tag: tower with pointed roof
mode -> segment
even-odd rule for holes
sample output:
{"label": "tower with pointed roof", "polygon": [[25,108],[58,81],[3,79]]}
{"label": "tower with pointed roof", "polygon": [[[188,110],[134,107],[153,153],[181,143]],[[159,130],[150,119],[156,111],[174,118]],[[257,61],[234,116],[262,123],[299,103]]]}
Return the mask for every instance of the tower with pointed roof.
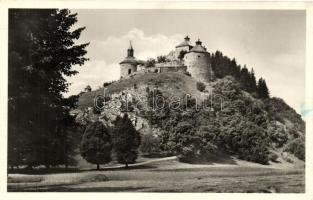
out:
{"label": "tower with pointed roof", "polygon": [[130,40],[130,44],[128,49],[127,50],[127,57],[123,58],[125,59],[119,63],[120,65],[120,78],[122,78],[132,74],[133,73],[137,71],[137,68],[138,62],[134,56],[134,49],[133,49],[131,41]]}
{"label": "tower with pointed roof", "polygon": [[202,43],[199,38],[196,42],[195,46],[189,50],[190,51],[186,53],[184,57],[184,63],[187,67],[187,70],[191,75],[193,77],[197,80],[206,82],[211,81],[215,78],[212,68],[209,54],[204,46],[202,46]]}
{"label": "tower with pointed roof", "polygon": [[176,60],[177,59],[179,59],[180,54],[182,51],[189,52],[193,47],[190,43],[190,39],[188,35],[184,38],[184,41],[180,43],[180,44],[176,46],[175,53]]}

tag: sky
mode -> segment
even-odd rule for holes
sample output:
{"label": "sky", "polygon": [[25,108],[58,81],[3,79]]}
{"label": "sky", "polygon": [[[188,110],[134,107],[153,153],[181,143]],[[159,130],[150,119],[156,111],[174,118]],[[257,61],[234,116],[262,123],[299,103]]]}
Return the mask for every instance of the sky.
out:
{"label": "sky", "polygon": [[166,55],[188,35],[193,43],[199,38],[209,52],[221,51],[225,55],[231,58],[235,58],[238,64],[253,68],[257,78],[263,77],[266,81],[271,95],[282,98],[299,113],[301,104],[304,102],[305,86],[305,11],[295,10],[178,10],[153,10],[149,9],[135,10],[128,9],[120,10],[113,9],[85,10],[71,10],[77,13],[78,21],[75,27],[86,27],[77,43],[91,42],[87,49],[87,56],[90,60],[83,65],[73,67],[80,73],[75,76],[66,79],[71,83],[69,91],[65,96],[80,93],[88,84],[94,89],[99,88],[103,83],[113,80],[118,80],[120,71],[118,63],[123,60],[126,54],[131,39],[136,57],[143,60],[161,55]]}

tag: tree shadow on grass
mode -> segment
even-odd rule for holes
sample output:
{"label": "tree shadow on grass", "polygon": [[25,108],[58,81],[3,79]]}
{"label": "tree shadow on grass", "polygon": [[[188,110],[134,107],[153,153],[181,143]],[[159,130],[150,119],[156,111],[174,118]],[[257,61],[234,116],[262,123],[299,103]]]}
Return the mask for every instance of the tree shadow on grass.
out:
{"label": "tree shadow on grass", "polygon": [[187,157],[187,161],[179,160],[182,162],[188,163],[191,164],[198,164],[209,165],[220,164],[237,165],[237,163],[233,157],[225,153],[221,153],[215,154],[210,155],[210,157],[206,159],[200,159],[202,160],[196,159],[189,159],[189,161]]}
{"label": "tree shadow on grass", "polygon": [[157,167],[150,164],[146,164],[144,165],[139,165],[131,166],[131,165],[126,168],[124,167],[117,167],[107,168],[103,168],[99,170],[93,169],[87,171],[126,171],[131,170],[146,169],[153,169],[157,168]]}
{"label": "tree shadow on grass", "polygon": [[80,188],[70,187],[74,185],[64,184],[59,184],[61,185],[45,186],[39,186],[19,187],[14,187],[8,186],[7,191],[10,192],[130,192],[134,191],[133,192],[144,189],[148,189],[151,187],[97,187],[87,188],[89,187],[84,188]]}
{"label": "tree shadow on grass", "polygon": [[16,169],[12,170],[10,169],[7,171],[9,175],[10,174],[18,174],[35,175],[53,174],[64,173],[75,173],[83,171],[78,168],[71,168],[65,169],[67,168],[53,168],[47,169],[43,168],[33,169],[23,168],[19,168],[21,169]]}
{"label": "tree shadow on grass", "polygon": [[92,171],[115,171],[128,170],[147,169],[153,169],[157,167],[149,164],[145,164],[147,165],[137,165],[133,166],[131,165],[127,168],[123,167],[125,166],[117,167],[112,167],[100,168],[99,170],[95,169],[89,169],[69,168],[68,169],[62,168],[53,168],[47,169],[43,168],[35,169],[28,169],[24,168],[11,170],[8,170],[8,174],[16,174],[35,175],[55,174],[66,173],[78,173]]}

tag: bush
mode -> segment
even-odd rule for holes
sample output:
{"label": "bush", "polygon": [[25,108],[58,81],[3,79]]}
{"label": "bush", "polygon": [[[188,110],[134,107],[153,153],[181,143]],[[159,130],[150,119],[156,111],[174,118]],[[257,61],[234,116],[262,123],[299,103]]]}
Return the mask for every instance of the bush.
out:
{"label": "bush", "polygon": [[203,92],[204,91],[206,87],[204,83],[200,82],[197,82],[196,87],[197,85],[197,89],[201,92]]}
{"label": "bush", "polygon": [[269,160],[273,162],[277,162],[278,156],[278,155],[274,153],[270,153],[269,156]]}
{"label": "bush", "polygon": [[297,138],[292,141],[285,147],[285,151],[289,152],[293,154],[299,159],[305,161],[305,143],[303,138]]}
{"label": "bush", "polygon": [[142,136],[141,140],[140,151],[144,154],[155,154],[160,153],[160,139],[152,134],[146,134]]}

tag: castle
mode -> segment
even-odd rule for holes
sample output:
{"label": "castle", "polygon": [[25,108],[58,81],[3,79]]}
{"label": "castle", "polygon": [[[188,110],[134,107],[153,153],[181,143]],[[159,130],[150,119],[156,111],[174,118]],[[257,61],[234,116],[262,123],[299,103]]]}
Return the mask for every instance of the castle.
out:
{"label": "castle", "polygon": [[154,64],[154,66],[145,66],[146,61],[137,60],[134,56],[134,50],[131,43],[127,51],[127,56],[120,64],[120,77],[123,78],[131,77],[137,74],[148,73],[155,73],[178,72],[189,73],[192,77],[199,81],[207,82],[212,81],[215,77],[212,68],[210,59],[210,55],[202,44],[201,40],[196,41],[195,46],[191,46],[190,39],[187,35],[183,42],[176,46],[175,50],[169,53],[166,57],[166,61]]}

